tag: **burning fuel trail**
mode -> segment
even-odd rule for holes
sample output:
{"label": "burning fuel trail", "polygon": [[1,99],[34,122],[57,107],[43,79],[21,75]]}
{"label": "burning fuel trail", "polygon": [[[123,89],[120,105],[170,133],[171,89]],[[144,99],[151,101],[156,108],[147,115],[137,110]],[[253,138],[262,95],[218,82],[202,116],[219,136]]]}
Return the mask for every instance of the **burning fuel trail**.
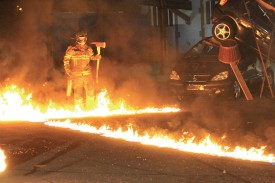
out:
{"label": "burning fuel trail", "polygon": [[149,107],[145,109],[126,109],[124,102],[120,102],[120,103],[116,105],[112,104],[112,109],[110,106],[111,102],[107,95],[107,90],[103,90],[97,97],[97,105],[94,109],[88,110],[82,110],[79,105],[72,109],[59,107],[51,101],[49,105],[45,107],[48,109],[42,112],[41,106],[33,104],[36,103],[32,101],[32,94],[27,92],[23,89],[19,88],[15,85],[11,85],[6,87],[4,92],[0,93],[0,121],[27,121],[34,122],[45,121],[48,119],[73,118],[89,117],[94,116],[101,116],[124,115],[128,115],[150,113],[160,113],[177,112],[181,110],[179,108],[171,107],[157,108],[153,107]]}
{"label": "burning fuel trail", "polygon": [[246,160],[268,162],[274,162],[275,158],[273,154],[266,154],[265,150],[265,146],[258,148],[246,148],[238,146],[234,147],[223,145],[213,141],[210,134],[206,135],[199,143],[196,136],[187,137],[182,134],[182,138],[178,139],[173,138],[169,133],[155,131],[152,133],[145,131],[134,130],[133,125],[129,125],[127,130],[122,130],[122,128],[114,129],[108,125],[104,125],[97,127],[87,124],[74,123],[67,119],[74,118],[76,119],[85,117],[100,116],[106,117],[116,115],[130,115],[150,113],[164,113],[179,112],[180,109],[171,107],[157,108],[150,107],[145,109],[137,109],[126,108],[123,102],[110,107],[112,102],[107,95],[107,90],[102,91],[98,96],[96,109],[84,111],[79,107],[77,107],[72,110],[56,106],[56,104],[52,103],[43,111],[41,106],[35,104],[32,100],[32,95],[14,85],[11,85],[6,88],[4,92],[0,93],[0,121],[19,121],[42,122],[46,125],[64,128],[97,134],[107,137],[123,139],[127,141],[136,142],[143,144],[176,149],[180,151],[199,153],[217,156],[228,157]]}
{"label": "burning fuel trail", "polygon": [[132,142],[138,142],[142,144],[155,146],[160,147],[164,147],[186,152],[198,153],[216,156],[228,157],[245,160],[267,162],[275,162],[275,156],[272,154],[265,155],[264,152],[266,147],[262,146],[262,147],[258,149],[253,147],[249,149],[243,147],[237,146],[235,148],[231,148],[228,146],[223,146],[216,143],[212,141],[209,134],[207,137],[200,142],[195,142],[195,137],[187,138],[183,137],[177,141],[168,135],[164,134],[157,134],[149,135],[149,133],[145,132],[145,135],[139,135],[138,130],[134,130],[131,124],[129,125],[128,129],[124,131],[120,128],[114,131],[110,126],[104,125],[98,128],[85,124],[73,123],[69,121],[71,120],[67,120],[63,122],[57,121],[50,121],[45,123],[46,125],[71,129],[89,133],[99,134],[103,136],[108,137],[122,139]]}

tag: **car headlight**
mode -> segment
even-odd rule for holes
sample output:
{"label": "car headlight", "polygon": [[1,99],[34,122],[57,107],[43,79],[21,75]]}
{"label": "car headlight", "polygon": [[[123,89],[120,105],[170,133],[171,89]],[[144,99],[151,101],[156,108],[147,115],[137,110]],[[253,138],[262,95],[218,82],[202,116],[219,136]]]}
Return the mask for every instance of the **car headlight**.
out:
{"label": "car headlight", "polygon": [[170,75],[169,78],[172,80],[180,80],[180,77],[175,70],[173,70]]}
{"label": "car headlight", "polygon": [[211,80],[212,81],[217,81],[224,80],[228,78],[228,71],[223,71],[225,72],[221,72],[213,77]]}

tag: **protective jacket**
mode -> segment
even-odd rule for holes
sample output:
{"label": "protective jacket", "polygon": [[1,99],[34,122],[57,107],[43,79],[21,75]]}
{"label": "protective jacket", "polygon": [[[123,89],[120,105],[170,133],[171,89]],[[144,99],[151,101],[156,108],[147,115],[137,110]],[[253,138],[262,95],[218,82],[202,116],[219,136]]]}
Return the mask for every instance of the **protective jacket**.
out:
{"label": "protective jacket", "polygon": [[96,56],[95,56],[93,51],[92,48],[87,45],[78,45],[74,46],[69,46],[66,51],[64,58],[64,68],[68,76],[73,77],[92,75],[92,69],[90,63],[91,60],[96,60]]}

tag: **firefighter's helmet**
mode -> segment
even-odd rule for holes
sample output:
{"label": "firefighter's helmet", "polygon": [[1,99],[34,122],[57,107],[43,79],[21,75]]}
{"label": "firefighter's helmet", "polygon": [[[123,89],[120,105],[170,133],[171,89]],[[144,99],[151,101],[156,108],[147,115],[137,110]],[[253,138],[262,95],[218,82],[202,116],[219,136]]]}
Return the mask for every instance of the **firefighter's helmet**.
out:
{"label": "firefighter's helmet", "polygon": [[87,32],[83,31],[80,31],[76,33],[76,40],[77,44],[83,45],[86,44],[87,38]]}

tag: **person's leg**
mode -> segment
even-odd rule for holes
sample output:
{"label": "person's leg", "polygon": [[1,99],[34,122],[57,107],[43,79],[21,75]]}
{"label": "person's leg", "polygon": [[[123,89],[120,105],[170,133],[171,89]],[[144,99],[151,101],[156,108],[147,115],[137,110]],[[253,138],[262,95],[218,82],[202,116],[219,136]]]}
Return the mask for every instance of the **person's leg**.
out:
{"label": "person's leg", "polygon": [[82,106],[84,101],[83,100],[83,79],[82,77],[78,77],[76,78],[75,78],[71,81],[73,81],[74,97],[74,103],[75,107],[77,105]]}
{"label": "person's leg", "polygon": [[85,77],[84,85],[86,97],[86,105],[88,108],[92,108],[96,107],[95,101],[94,88],[94,83],[93,79],[91,75]]}

